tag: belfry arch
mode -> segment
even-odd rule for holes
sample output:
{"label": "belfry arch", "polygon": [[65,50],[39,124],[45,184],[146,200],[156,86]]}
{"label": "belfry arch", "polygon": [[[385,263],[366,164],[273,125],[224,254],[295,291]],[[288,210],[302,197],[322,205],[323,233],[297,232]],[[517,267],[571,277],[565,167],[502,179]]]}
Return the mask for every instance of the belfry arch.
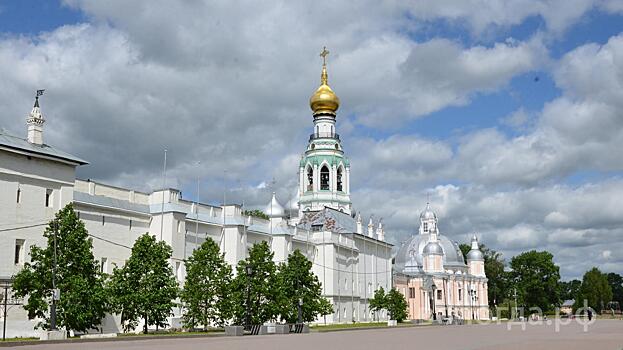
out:
{"label": "belfry arch", "polygon": [[330,171],[327,165],[323,165],[321,168],[320,173],[320,190],[330,190]]}

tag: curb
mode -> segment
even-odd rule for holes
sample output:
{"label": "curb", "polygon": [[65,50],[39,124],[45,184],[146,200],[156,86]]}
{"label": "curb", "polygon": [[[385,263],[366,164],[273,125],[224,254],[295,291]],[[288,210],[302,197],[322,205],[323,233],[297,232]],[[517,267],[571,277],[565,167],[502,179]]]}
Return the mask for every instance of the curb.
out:
{"label": "curb", "polygon": [[84,339],[76,338],[61,340],[53,340],[47,341],[35,340],[13,341],[8,340],[4,342],[0,341],[0,348],[33,345],[75,343],[92,343],[103,342],[126,341],[134,341],[160,339],[179,339],[190,338],[213,337],[223,337],[225,336],[224,332],[220,332],[209,334],[175,335],[148,335],[126,336],[121,336],[108,338],[90,339]]}
{"label": "curb", "polygon": [[419,325],[413,324],[409,325],[408,323],[404,325],[394,327],[382,326],[373,327],[375,326],[365,327],[356,327],[346,328],[324,329],[317,329],[311,328],[311,332],[318,333],[339,332],[348,331],[371,330],[381,330],[394,329],[409,328],[420,327],[433,326],[427,324]]}

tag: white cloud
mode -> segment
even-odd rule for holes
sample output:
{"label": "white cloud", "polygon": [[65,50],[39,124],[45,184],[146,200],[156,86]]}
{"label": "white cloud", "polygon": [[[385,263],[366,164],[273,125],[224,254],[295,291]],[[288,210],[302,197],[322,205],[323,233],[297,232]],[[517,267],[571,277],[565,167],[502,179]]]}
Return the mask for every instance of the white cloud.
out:
{"label": "white cloud", "polygon": [[528,18],[538,16],[542,18],[546,24],[547,30],[554,35],[561,35],[571,26],[582,18],[582,16],[590,10],[596,8],[612,13],[621,12],[622,5],[615,0],[608,1],[594,0],[484,0],[466,0],[458,2],[447,0],[420,0],[409,2],[406,6],[412,16],[424,20],[444,20],[461,25],[466,24],[471,30],[472,34],[478,36],[484,34],[488,31],[508,28],[522,23]]}
{"label": "white cloud", "polygon": [[[616,200],[623,195],[623,185],[619,177],[571,186],[555,184],[578,171],[621,172],[623,159],[614,150],[623,149],[621,110],[623,106],[622,36],[614,36],[605,45],[590,44],[578,47],[553,64],[548,56],[549,34],[559,35],[593,7],[616,13],[618,2],[560,1],[468,1],[456,3],[418,1],[410,4],[377,2],[305,4],[289,2],[271,6],[250,2],[236,6],[211,2],[175,3],[163,1],[67,1],[69,5],[85,11],[91,23],[64,26],[36,37],[1,37],[0,42],[0,103],[3,107],[0,124],[19,134],[25,134],[24,119],[32,104],[31,93],[38,88],[47,89],[41,105],[47,118],[45,138],[50,143],[88,159],[92,164],[79,170],[81,176],[142,189],[160,187],[163,150],[168,148],[168,185],[193,188],[196,176],[200,175],[202,199],[219,203],[223,197],[258,207],[269,200],[268,184],[274,176],[282,203],[288,200],[295,181],[298,161],[312,127],[308,99],[318,83],[320,63],[317,53],[324,44],[329,47],[329,80],[342,101],[338,120],[347,153],[352,159],[353,199],[356,209],[384,218],[391,238],[397,242],[414,232],[428,192],[441,220],[441,231],[462,242],[476,231],[487,245],[502,250],[507,258],[524,248],[551,249],[566,275],[577,276],[592,262],[623,267],[623,256],[618,256],[623,214]],[[549,68],[563,95],[550,102],[538,113],[521,109],[503,119],[519,133],[511,137],[494,128],[476,130],[452,140],[431,140],[424,129],[413,135],[401,126],[445,107],[467,105],[475,96],[504,90],[514,76]],[[503,29],[519,24],[533,16],[544,17],[549,33],[534,33],[529,40],[466,44],[441,37],[415,43],[412,34],[427,26],[420,20],[444,19],[469,26],[475,36],[502,28],[494,38],[506,36]],[[613,252],[606,262],[600,254],[606,248]],[[585,249],[593,259],[577,261]],[[376,132],[366,133],[373,128],[382,129],[383,138]]]}

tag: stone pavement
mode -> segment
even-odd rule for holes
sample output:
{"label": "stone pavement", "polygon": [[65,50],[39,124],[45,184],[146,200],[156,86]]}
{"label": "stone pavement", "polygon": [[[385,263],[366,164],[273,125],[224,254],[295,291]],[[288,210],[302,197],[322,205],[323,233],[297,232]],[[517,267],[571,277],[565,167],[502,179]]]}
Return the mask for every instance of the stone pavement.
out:
{"label": "stone pavement", "polygon": [[508,350],[519,349],[525,350],[586,349],[594,350],[608,349],[619,350],[623,349],[623,321],[611,320],[599,320],[588,327],[588,331],[584,332],[582,326],[574,322],[568,325],[563,326],[557,331],[554,323],[538,325],[526,325],[525,330],[515,323],[509,331],[506,323],[485,325],[447,326],[430,326],[335,332],[302,334],[231,337],[207,337],[184,339],[170,339],[164,338],[143,340],[29,345],[17,347],[18,350],[53,349],[116,349],[149,350],[169,349],[182,350],[209,349],[213,350],[258,349],[330,350],[369,349],[383,350],[398,349],[458,349],[462,350],[473,349],[485,350],[500,349]]}

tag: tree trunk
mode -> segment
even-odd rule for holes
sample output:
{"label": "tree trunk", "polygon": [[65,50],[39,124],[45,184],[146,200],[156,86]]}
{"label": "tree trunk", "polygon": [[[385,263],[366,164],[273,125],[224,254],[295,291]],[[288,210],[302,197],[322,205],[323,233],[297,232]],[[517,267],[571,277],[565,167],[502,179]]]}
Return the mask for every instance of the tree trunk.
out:
{"label": "tree trunk", "polygon": [[144,334],[148,334],[148,317],[146,313],[144,316],[145,323],[144,321]]}

